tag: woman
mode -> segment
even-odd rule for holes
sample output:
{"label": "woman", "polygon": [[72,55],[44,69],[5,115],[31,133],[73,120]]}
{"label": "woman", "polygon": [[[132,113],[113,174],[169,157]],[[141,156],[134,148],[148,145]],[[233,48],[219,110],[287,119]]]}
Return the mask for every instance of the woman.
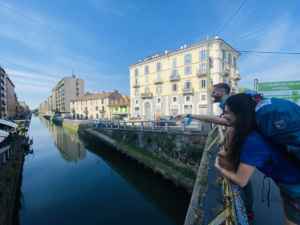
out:
{"label": "woman", "polygon": [[215,166],[221,173],[221,174],[240,186],[243,187],[247,184],[255,169],[256,168],[276,182],[280,189],[284,205],[286,217],[286,225],[300,224],[300,165],[290,159],[286,152],[270,144],[256,131],[255,112],[255,107],[256,103],[247,94],[237,94],[228,98],[225,105],[224,117],[233,125],[228,136],[227,144],[224,150],[220,151],[219,155],[216,160]]}

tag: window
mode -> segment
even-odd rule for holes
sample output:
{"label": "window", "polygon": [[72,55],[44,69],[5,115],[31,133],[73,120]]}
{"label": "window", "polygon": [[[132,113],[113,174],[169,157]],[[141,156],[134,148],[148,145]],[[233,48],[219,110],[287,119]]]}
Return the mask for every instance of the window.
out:
{"label": "window", "polygon": [[177,84],[172,84],[172,91],[176,92],[177,90]]}
{"label": "window", "polygon": [[138,104],[138,100],[137,101],[136,99],[135,104]]}
{"label": "window", "polygon": [[172,61],[172,67],[174,70],[177,66],[177,61],[175,57]]}
{"label": "window", "polygon": [[176,102],[177,100],[177,98],[175,97],[173,97],[173,102]]}
{"label": "window", "polygon": [[184,89],[190,89],[191,87],[191,83],[192,82],[188,81],[184,83]]}
{"label": "window", "polygon": [[145,87],[145,93],[150,93],[150,91],[149,87]]}
{"label": "window", "polygon": [[135,77],[137,77],[139,74],[138,68],[136,68],[134,72]]}
{"label": "window", "polygon": [[201,88],[206,88],[206,80],[201,80]]}
{"label": "window", "polygon": [[147,64],[144,68],[144,73],[145,75],[149,74],[149,66]]}
{"label": "window", "polygon": [[184,57],[184,64],[186,65],[190,65],[192,62],[192,56],[189,52],[189,54],[186,54]]}
{"label": "window", "polygon": [[139,92],[139,88],[136,88],[135,91],[135,96],[138,96],[140,91]]}
{"label": "window", "polygon": [[95,110],[98,111],[98,106],[97,107],[96,105]]}
{"label": "window", "polygon": [[190,96],[186,96],[186,102],[189,102],[190,100]]}
{"label": "window", "polygon": [[200,50],[200,61],[204,61],[207,60],[207,52],[204,48],[203,50]]}
{"label": "window", "polygon": [[159,97],[157,100],[157,103],[160,103],[161,101],[161,99]]}
{"label": "window", "polygon": [[162,93],[162,85],[157,85],[156,88],[156,94],[158,94],[158,95]]}
{"label": "window", "polygon": [[226,52],[223,48],[222,53],[222,57],[223,61],[226,61]]}
{"label": "window", "polygon": [[201,100],[204,101],[206,100],[206,95],[201,95]]}
{"label": "window", "polygon": [[157,72],[161,71],[161,63],[159,61],[156,65],[156,70]]}
{"label": "window", "polygon": [[236,57],[233,57],[233,66],[235,70],[236,68]]}
{"label": "window", "polygon": [[207,64],[206,63],[200,64],[199,68],[200,67],[200,69],[199,69],[201,74],[203,74],[207,73]]}
{"label": "window", "polygon": [[191,66],[185,66],[184,71],[185,75],[190,75],[192,72]]}
{"label": "window", "polygon": [[231,65],[232,63],[232,57],[231,53],[228,53],[228,64]]}

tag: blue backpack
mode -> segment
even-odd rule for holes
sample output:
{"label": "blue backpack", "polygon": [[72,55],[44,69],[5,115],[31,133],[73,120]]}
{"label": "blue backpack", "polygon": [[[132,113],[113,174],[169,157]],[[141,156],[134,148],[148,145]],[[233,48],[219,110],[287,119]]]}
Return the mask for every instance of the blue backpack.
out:
{"label": "blue backpack", "polygon": [[269,99],[263,99],[256,107],[256,118],[258,129],[263,135],[273,143],[279,145],[283,146],[286,151],[297,158],[300,163],[300,106],[288,100],[275,98]]}

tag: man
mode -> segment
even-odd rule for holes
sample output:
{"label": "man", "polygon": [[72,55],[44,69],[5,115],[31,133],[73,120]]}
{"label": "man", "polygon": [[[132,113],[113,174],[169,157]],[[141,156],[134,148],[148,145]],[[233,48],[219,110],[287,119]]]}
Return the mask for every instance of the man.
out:
{"label": "man", "polygon": [[225,83],[218,83],[213,86],[213,90],[211,96],[213,99],[214,103],[219,103],[219,107],[224,111],[225,103],[227,99],[230,95],[230,93],[231,89],[229,85]]}
{"label": "man", "polygon": [[[226,100],[230,97],[230,93],[231,89],[229,85],[225,83],[220,83],[213,85],[213,89],[211,95],[212,98],[214,103],[219,103],[219,106],[221,110],[222,111],[220,116],[202,115],[192,115],[178,116],[177,119],[182,119],[186,117],[190,117],[190,121],[192,119],[200,120],[200,121],[213,123],[221,125],[228,126],[228,128],[227,129],[231,129],[231,124],[224,118],[222,116],[224,112],[225,108],[225,104]],[[248,182],[248,183],[243,189],[242,197],[244,201],[248,216],[250,222],[254,219],[253,208],[253,192],[251,184],[251,182]],[[228,130],[228,134],[230,131]]]}

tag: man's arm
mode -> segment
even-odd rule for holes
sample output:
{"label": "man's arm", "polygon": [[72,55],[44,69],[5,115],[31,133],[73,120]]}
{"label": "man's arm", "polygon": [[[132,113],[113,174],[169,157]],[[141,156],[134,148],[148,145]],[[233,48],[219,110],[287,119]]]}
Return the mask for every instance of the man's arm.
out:
{"label": "man's arm", "polygon": [[202,115],[191,115],[192,119],[200,120],[200,121],[213,123],[216,124],[226,126],[231,126],[231,124],[224,118],[218,116]]}

